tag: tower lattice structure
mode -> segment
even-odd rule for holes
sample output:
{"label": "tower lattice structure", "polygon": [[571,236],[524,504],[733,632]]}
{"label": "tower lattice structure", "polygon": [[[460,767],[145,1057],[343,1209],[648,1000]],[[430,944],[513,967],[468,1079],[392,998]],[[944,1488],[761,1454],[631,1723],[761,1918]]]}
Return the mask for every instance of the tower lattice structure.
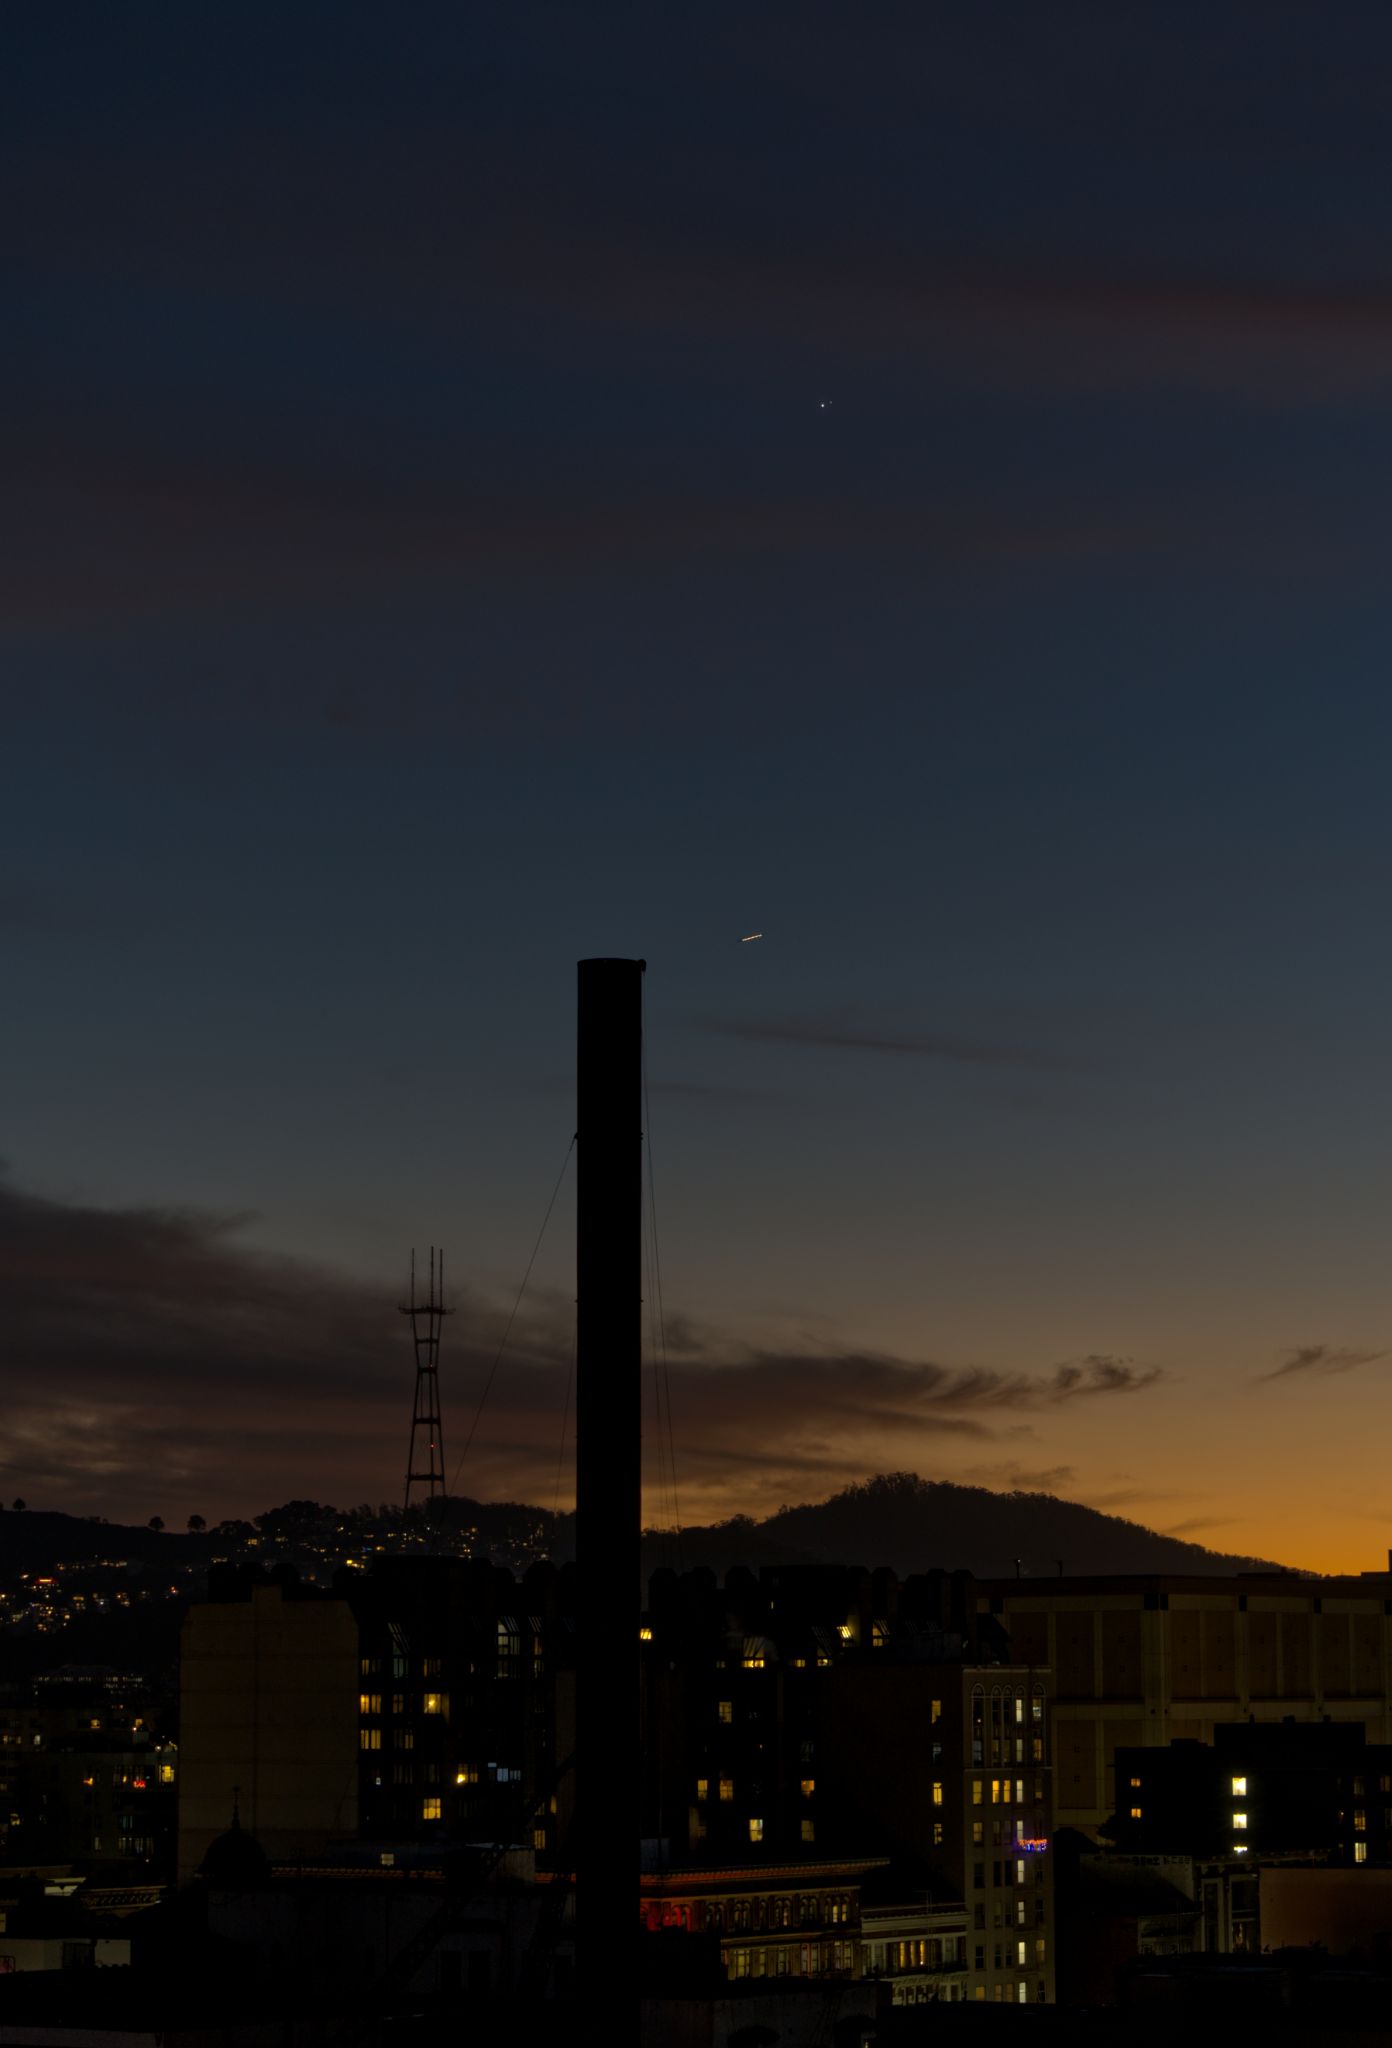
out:
{"label": "tower lattice structure", "polygon": [[423,1302],[417,1297],[416,1254],[412,1249],[409,1301],[400,1305],[400,1312],[410,1318],[415,1360],[415,1388],[403,1507],[411,1507],[413,1485],[423,1488],[427,1502],[446,1493],[438,1369],[441,1323],[447,1311],[443,1303],[443,1252],[431,1247],[429,1255],[429,1283],[427,1299]]}

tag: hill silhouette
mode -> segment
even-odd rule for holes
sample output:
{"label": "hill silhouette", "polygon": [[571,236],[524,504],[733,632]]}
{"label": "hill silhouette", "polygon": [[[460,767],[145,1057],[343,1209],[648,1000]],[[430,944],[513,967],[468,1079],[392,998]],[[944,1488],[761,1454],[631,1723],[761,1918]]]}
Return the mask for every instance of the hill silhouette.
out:
{"label": "hill silhouette", "polygon": [[785,1507],[761,1521],[746,1516],[682,1531],[680,1539],[652,1530],[645,1537],[645,1569],[706,1566],[720,1574],[736,1565],[818,1562],[889,1566],[901,1574],[936,1567],[969,1569],[982,1578],[1056,1575],[1061,1561],[1065,1574],[1122,1573],[1225,1574],[1282,1568],[1266,1560],[1216,1551],[1046,1493],[1017,1491],[1005,1493],[897,1472],[851,1485],[820,1503]]}
{"label": "hill silhouette", "polygon": [[[644,1534],[644,1576],[661,1566],[708,1567],[720,1574],[734,1566],[811,1562],[889,1566],[902,1574],[936,1567],[968,1569],[985,1578],[1031,1577],[1067,1574],[1134,1573],[1226,1574],[1283,1567],[1249,1556],[1216,1551],[1046,1493],[1017,1491],[1005,1493],[897,1472],[854,1483],[821,1502],[785,1507],[763,1520],[742,1516],[672,1534],[651,1529]],[[133,1573],[171,1568],[200,1571],[219,1555],[243,1553],[242,1537],[255,1537],[252,1524],[228,1524],[197,1534],[109,1524],[50,1511],[0,1512],[0,1577],[88,1560],[123,1561]],[[548,1553],[559,1562],[574,1556],[574,1516],[514,1503],[484,1503],[462,1498],[443,1502],[432,1518],[447,1549],[453,1530],[467,1531],[467,1547],[519,1568]],[[345,1512],[298,1500],[258,1517],[260,1562],[287,1559],[302,1569],[315,1567],[314,1531],[341,1525],[391,1532],[368,1507]]]}
{"label": "hill silhouette", "polygon": [[210,1537],[171,1531],[156,1532],[147,1526],[121,1525],[51,1510],[0,1513],[0,1569],[37,1572],[86,1561],[128,1564],[134,1568],[169,1563],[181,1566],[202,1563],[209,1553]]}

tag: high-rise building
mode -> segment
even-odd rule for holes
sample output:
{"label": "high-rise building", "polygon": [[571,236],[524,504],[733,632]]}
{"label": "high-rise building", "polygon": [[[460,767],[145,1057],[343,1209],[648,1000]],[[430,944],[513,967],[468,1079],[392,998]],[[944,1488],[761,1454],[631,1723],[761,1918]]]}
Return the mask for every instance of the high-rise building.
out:
{"label": "high-rise building", "polygon": [[196,1872],[209,1845],[227,1829],[235,1807],[242,1823],[274,1861],[311,1861],[332,1844],[352,1839],[358,1827],[358,1626],[348,1601],[259,1583],[191,1608],[183,1626],[180,1668],[179,1878],[184,1882]]}

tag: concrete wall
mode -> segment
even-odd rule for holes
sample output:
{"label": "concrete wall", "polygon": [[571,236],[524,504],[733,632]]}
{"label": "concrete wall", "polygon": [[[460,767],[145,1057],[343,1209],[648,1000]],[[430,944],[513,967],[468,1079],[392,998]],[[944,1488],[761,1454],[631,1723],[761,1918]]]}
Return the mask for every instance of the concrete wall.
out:
{"label": "concrete wall", "polygon": [[1237,1579],[1118,1578],[998,1582],[979,1587],[979,1602],[1000,1614],[1018,1660],[1052,1666],[1056,1820],[1059,1826],[1094,1827],[1116,1811],[1113,1757],[1120,1746],[1163,1746],[1175,1738],[1212,1742],[1214,1726],[1224,1723],[1334,1720],[1362,1723],[1371,1743],[1392,1741],[1392,1617],[1386,1611],[1392,1580],[1380,1573],[1363,1581],[1254,1576]]}

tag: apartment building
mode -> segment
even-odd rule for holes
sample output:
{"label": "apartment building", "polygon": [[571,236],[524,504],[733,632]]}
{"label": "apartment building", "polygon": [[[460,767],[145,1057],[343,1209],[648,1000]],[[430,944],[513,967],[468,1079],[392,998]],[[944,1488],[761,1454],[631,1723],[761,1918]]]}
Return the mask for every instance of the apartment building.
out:
{"label": "apartment building", "polygon": [[964,1990],[970,1999],[1038,2003],[1052,1998],[1053,1961],[1048,1673],[1009,1662],[1009,1644],[990,1614],[980,1613],[966,1575],[873,1573],[810,1567],[729,1573],[722,1588],[707,1574],[655,1577],[644,1646],[648,1835],[663,1844],[674,1870],[722,1859],[749,1867],[835,1857],[889,1856],[902,1870],[921,1873],[933,1897],[957,1904],[965,1916]]}

